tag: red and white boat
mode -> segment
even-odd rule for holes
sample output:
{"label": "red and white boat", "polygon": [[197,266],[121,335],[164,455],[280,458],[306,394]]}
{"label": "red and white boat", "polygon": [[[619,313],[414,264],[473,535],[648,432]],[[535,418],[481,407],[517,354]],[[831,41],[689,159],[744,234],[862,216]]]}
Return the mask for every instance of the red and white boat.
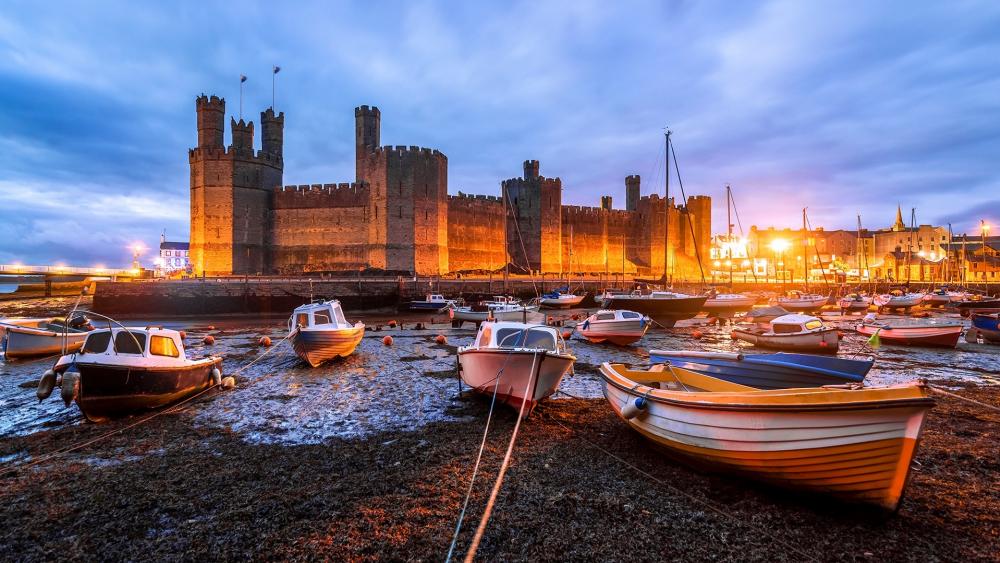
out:
{"label": "red and white boat", "polygon": [[495,393],[498,400],[518,409],[524,408],[523,413],[526,417],[538,402],[556,391],[564,375],[571,370],[576,359],[568,350],[559,332],[552,327],[514,322],[483,322],[472,345],[458,348],[461,380],[479,393],[491,396]]}
{"label": "red and white boat", "polygon": [[808,312],[817,310],[828,304],[828,297],[815,294],[810,294],[797,291],[790,291],[784,296],[780,296],[775,299],[773,304],[781,307],[790,312]]}
{"label": "red and white boat", "polygon": [[935,319],[922,321],[906,320],[877,321],[872,314],[854,328],[862,335],[871,336],[877,332],[881,341],[891,344],[910,346],[945,347],[952,348],[956,347],[964,328],[962,324],[944,320],[940,321]]}
{"label": "red and white boat", "polygon": [[634,343],[641,339],[648,329],[650,324],[649,319],[637,312],[624,310],[600,310],[590,316],[577,326],[577,331],[585,338],[591,342],[596,343],[610,342],[617,345],[624,346]]}

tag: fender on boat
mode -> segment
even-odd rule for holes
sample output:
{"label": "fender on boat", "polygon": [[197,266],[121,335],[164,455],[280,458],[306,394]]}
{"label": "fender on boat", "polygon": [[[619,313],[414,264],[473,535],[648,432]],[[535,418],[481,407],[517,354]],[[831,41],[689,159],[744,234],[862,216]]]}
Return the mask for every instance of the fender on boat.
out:
{"label": "fender on boat", "polygon": [[39,401],[46,399],[52,394],[56,385],[57,378],[55,373],[52,369],[48,369],[43,375],[39,381],[36,391],[36,395]]}
{"label": "fender on boat", "polygon": [[80,373],[73,365],[63,373],[61,388],[61,397],[67,407],[77,398],[79,390]]}
{"label": "fender on boat", "polygon": [[621,411],[622,416],[627,420],[631,420],[646,411],[647,405],[646,397],[638,397],[633,400],[628,401],[623,407]]}

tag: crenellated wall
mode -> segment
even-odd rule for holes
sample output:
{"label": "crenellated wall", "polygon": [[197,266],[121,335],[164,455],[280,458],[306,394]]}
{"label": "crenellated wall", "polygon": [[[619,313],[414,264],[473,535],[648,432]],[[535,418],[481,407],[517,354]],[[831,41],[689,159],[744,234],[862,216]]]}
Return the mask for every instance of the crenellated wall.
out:
{"label": "crenellated wall", "polygon": [[271,242],[273,272],[281,274],[291,274],[303,272],[339,272],[361,269],[367,266],[368,246],[366,231],[358,226],[367,223],[368,190],[366,185],[342,183],[336,184],[287,186],[273,191],[271,205],[272,229]]}
{"label": "crenellated wall", "polygon": [[561,178],[546,178],[540,175],[538,161],[529,160],[524,162],[524,175],[520,178],[514,178],[503,181],[501,197],[506,199],[511,219],[507,225],[507,245],[511,263],[520,267],[543,272],[562,272],[561,238],[562,234],[561,205],[562,187]]}
{"label": "crenellated wall", "polygon": [[448,196],[448,228],[447,232],[449,265],[448,270],[452,272],[492,270],[499,270],[504,266],[506,259],[504,240],[505,215],[503,202],[500,197],[480,195],[467,195],[460,192],[457,196]]}

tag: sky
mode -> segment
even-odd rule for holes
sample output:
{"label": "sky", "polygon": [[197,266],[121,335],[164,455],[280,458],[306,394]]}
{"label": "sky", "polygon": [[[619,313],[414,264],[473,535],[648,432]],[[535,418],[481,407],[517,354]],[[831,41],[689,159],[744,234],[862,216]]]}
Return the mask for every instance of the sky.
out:
{"label": "sky", "polygon": [[[134,241],[154,249],[164,229],[169,240],[188,240],[189,148],[196,144],[195,96],[204,93],[225,97],[229,115],[239,115],[239,75],[246,74],[242,116],[256,121],[271,101],[271,67],[278,64],[275,107],[285,113],[285,185],[353,181],[353,108],[364,103],[381,107],[383,144],[435,147],[449,156],[449,191],[498,195],[500,180],[521,175],[523,159],[540,159],[542,175],[562,178],[565,204],[598,205],[601,194],[613,195],[616,208],[624,206],[624,176],[641,174],[643,194],[664,193],[663,131],[670,127],[685,193],[713,196],[714,230],[726,230],[724,186],[731,183],[742,226],[801,226],[801,209],[807,206],[811,225],[852,229],[860,212],[865,228],[891,225],[897,205],[915,209],[918,223],[952,224],[956,232],[975,232],[980,219],[1000,223],[1000,2],[705,1],[441,2],[23,2],[13,0],[0,16],[0,264],[126,265]],[[672,169],[671,196],[681,193]]]}

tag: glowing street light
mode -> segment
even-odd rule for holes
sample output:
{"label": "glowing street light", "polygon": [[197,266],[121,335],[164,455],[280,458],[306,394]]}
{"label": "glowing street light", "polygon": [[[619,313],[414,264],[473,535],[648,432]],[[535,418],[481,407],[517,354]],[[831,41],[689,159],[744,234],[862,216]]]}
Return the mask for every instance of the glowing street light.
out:
{"label": "glowing street light", "polygon": [[784,239],[779,238],[771,241],[770,245],[771,249],[778,253],[783,253],[788,250],[790,246],[790,242]]}

